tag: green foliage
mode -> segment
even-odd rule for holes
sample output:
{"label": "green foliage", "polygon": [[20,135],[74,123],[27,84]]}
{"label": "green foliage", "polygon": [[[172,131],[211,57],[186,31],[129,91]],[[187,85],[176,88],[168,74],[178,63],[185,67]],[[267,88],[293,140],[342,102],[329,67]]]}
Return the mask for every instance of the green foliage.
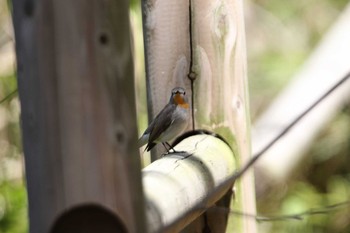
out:
{"label": "green foliage", "polygon": [[305,1],[301,0],[289,1],[271,0],[267,1],[263,0],[255,0],[250,5],[251,15],[246,19],[246,23],[248,62],[248,71],[251,105],[251,114],[253,120],[269,103],[273,98],[283,87],[287,85],[290,79],[296,72],[322,38],[324,34],[335,21],[348,2],[345,0],[313,0]]}
{"label": "green foliage", "polygon": [[[252,118],[254,119],[269,103],[272,99],[282,88],[288,84],[289,80],[298,70],[349,2],[345,0],[314,0],[306,1],[254,0],[252,22],[248,18],[247,27],[248,73],[250,86]],[[310,160],[304,161],[294,173],[293,177],[284,184],[272,187],[262,196],[257,196],[258,212],[262,215],[289,215],[346,201],[350,199],[350,160],[349,156],[350,144],[350,108],[345,108],[343,112],[339,113],[332,121],[320,134],[315,143],[308,152]],[[259,223],[259,232],[278,233],[330,233],[341,233],[350,232],[350,205],[345,205],[327,213],[306,216],[301,220],[286,220]]]}
{"label": "green foliage", "polygon": [[271,228],[269,232],[276,232],[297,233],[301,232],[306,233],[311,232],[326,233],[331,232],[333,233],[350,232],[350,225],[348,217],[350,214],[350,202],[337,208],[329,210],[325,206],[333,205],[335,204],[344,202],[344,200],[348,200],[350,192],[350,180],[338,176],[334,176],[327,182],[328,192],[326,193],[321,192],[307,182],[295,182],[281,202],[280,215],[285,215],[296,214],[315,209],[315,208],[320,209],[319,214],[309,215],[305,215],[302,220],[288,220],[270,223],[269,222]]}
{"label": "green foliage", "polygon": [[133,9],[138,8],[140,6],[141,2],[140,0],[130,0],[130,8]]}
{"label": "green foliage", "polygon": [[315,143],[308,152],[311,156],[311,160],[304,162],[294,173],[296,174],[286,184],[272,188],[265,197],[258,200],[259,212],[263,215],[286,215],[295,214],[314,209],[349,201],[349,203],[329,212],[325,207],[325,212],[317,215],[304,216],[302,221],[289,220],[259,224],[261,228],[268,228],[269,233],[279,232],[294,233],[300,232],[307,233],[317,232],[318,233],[341,233],[350,232],[350,223],[349,219],[350,213],[350,160],[349,156],[350,140],[350,129],[349,125],[350,119],[349,108],[345,108],[343,112],[339,113],[332,121],[321,133]]}
{"label": "green foliage", "polygon": [[[14,71],[2,64],[0,64],[2,72],[0,76],[0,233],[23,233],[28,232],[27,207],[26,189],[22,181],[21,182],[22,177],[15,177],[8,175],[14,173],[12,165],[9,167],[8,160],[12,162],[16,161],[16,169],[21,170],[21,161],[22,151],[20,138],[19,115],[19,107],[17,91],[17,82]],[[3,11],[0,12],[0,26],[3,27],[6,22],[6,17],[10,17],[7,11],[12,11],[12,1],[4,1],[1,6]],[[12,41],[5,39],[1,45],[0,50],[8,43]]]}
{"label": "green foliage", "polygon": [[[14,74],[10,74],[12,75],[1,76],[0,79],[0,86],[1,90],[0,95],[0,100],[2,100],[12,93],[16,93],[17,87],[17,82],[16,78]],[[10,98],[7,98],[7,103],[14,97],[17,95],[13,94]],[[5,101],[4,104],[6,104]]]}
{"label": "green foliage", "polygon": [[2,181],[0,184],[0,233],[23,233],[28,232],[27,211],[26,191],[24,186],[22,182],[18,182]]}

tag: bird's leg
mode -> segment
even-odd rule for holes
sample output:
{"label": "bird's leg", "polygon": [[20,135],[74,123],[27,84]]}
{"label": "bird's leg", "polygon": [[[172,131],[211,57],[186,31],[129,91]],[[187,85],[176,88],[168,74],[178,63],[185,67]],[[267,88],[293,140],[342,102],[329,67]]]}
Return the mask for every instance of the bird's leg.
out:
{"label": "bird's leg", "polygon": [[166,150],[166,154],[169,154],[169,148],[167,148],[166,144],[167,146],[167,144],[163,142],[162,143],[162,144]]}
{"label": "bird's leg", "polygon": [[167,152],[162,155],[164,156],[170,154],[170,153],[170,149],[174,152],[171,152],[172,153],[183,153],[187,154],[183,159],[185,159],[193,154],[188,154],[188,153],[184,151],[177,151],[167,142],[162,142],[162,144],[165,148]]}
{"label": "bird's leg", "polygon": [[169,147],[169,151],[171,149],[173,150],[173,154],[174,153],[178,152],[167,142],[164,143]]}

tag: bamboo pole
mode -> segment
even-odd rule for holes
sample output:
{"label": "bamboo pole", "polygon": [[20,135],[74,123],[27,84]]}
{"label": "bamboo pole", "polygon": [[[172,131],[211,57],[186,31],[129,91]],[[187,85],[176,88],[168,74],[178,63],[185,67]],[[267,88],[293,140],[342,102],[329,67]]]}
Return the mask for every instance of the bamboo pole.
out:
{"label": "bamboo pole", "polygon": [[61,232],[144,232],[144,217],[139,155],[136,144],[137,136],[135,112],[133,74],[128,11],[129,7],[128,1],[70,0],[53,1],[49,0],[33,0],[29,1],[13,1],[15,34],[18,69],[18,82],[21,105],[21,116],[29,205],[30,232],[36,233]]}
{"label": "bamboo pole", "polygon": [[232,149],[222,140],[211,135],[202,134],[188,137],[181,141],[174,149],[179,152],[169,154],[151,164],[143,169],[143,182],[145,194],[147,219],[149,232],[164,232],[163,227],[169,226],[165,232],[178,232],[204,212],[206,208],[212,206],[229,190],[231,186],[227,186],[223,189],[218,190],[213,197],[209,200],[200,208],[190,211],[195,205],[205,198],[206,194],[216,188],[229,176],[233,174],[236,168],[236,161]]}
{"label": "bamboo pole", "polygon": [[[164,0],[160,1],[154,0],[145,0],[142,1],[145,54],[147,80],[146,84],[147,88],[147,94],[148,114],[149,122],[156,116],[168,101],[172,89],[177,86],[182,87],[186,89],[186,95],[190,96],[191,92],[190,87],[190,83],[187,77],[189,61],[190,61],[189,20],[189,0]],[[164,153],[164,147],[156,147],[151,152],[152,161],[158,159],[160,154]]]}
{"label": "bamboo pole", "polygon": [[[195,113],[196,125],[198,128],[209,129],[221,135],[233,146],[237,144],[237,158],[240,165],[245,164],[250,158],[250,129],[249,106],[247,87],[246,60],[246,52],[244,22],[242,1],[238,0],[223,0],[219,1],[201,0],[193,0],[192,12],[194,56],[194,68],[192,71],[197,74],[197,78],[194,83],[194,88],[196,115]],[[255,195],[253,173],[249,170],[238,183],[237,181],[235,192],[236,200],[232,203],[231,208],[239,209],[245,212],[255,213]],[[254,220],[248,219],[240,219],[230,215],[230,220],[226,231],[233,232],[247,232],[252,233],[256,232],[256,224]],[[220,215],[214,214],[214,218],[219,221]],[[222,213],[221,221],[225,221],[225,217]],[[217,232],[224,232],[219,228]]]}
{"label": "bamboo pole", "polygon": [[[193,79],[193,94],[194,122],[197,129],[206,129],[220,134],[236,149],[239,163],[243,164],[250,159],[250,123],[248,105],[246,74],[246,66],[245,37],[243,17],[243,8],[241,0],[222,0],[218,1],[202,0],[182,0],[178,1],[166,0],[162,1],[146,0],[143,3],[145,45],[146,49],[146,61],[149,113],[150,120],[162,109],[166,102],[171,89],[175,86],[182,86],[186,88],[188,96],[192,96],[191,83],[188,75]],[[236,192],[235,208],[251,213],[255,213],[255,202],[253,174],[249,170],[238,184]],[[229,228],[239,232],[247,232],[252,233],[256,232],[256,225],[254,220],[235,218]],[[210,227],[213,232],[225,232],[227,213],[211,215],[214,223]],[[153,161],[162,153],[154,150]],[[231,197],[229,195],[225,205],[227,209]],[[198,225],[186,230],[191,233],[194,228],[200,228]],[[200,218],[197,222],[204,222]]]}

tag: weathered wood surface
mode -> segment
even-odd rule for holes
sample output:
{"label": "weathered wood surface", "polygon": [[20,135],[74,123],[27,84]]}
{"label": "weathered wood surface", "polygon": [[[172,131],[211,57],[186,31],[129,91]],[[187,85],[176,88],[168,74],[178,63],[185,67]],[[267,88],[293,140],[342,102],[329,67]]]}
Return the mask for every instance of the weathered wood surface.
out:
{"label": "weathered wood surface", "polygon": [[111,225],[103,229],[107,232],[125,231],[132,232],[144,232],[143,215],[144,216],[139,156],[136,143],[137,136],[135,112],[133,74],[128,11],[129,7],[128,1],[70,0],[53,1],[49,0],[30,0],[26,1],[13,1],[18,71],[18,82],[21,105],[21,116],[29,205],[30,233],[48,233],[58,218],[63,216],[54,228],[53,232],[70,232],[70,227],[91,233],[98,224],[97,218],[72,224],[66,224],[75,219],[82,219],[84,215],[90,211],[98,216],[102,213],[112,217]]}
{"label": "weathered wood surface", "polygon": [[[191,34],[192,38],[193,65],[192,70],[195,74],[194,89],[194,103],[196,127],[210,130],[220,134],[232,145],[239,144],[236,148],[238,152],[238,160],[241,165],[250,159],[250,131],[246,76],[246,51],[242,0],[222,0],[218,1],[200,0],[183,0],[177,1],[165,0],[161,1],[151,0],[145,0],[143,4],[146,56],[149,111],[149,118],[153,118],[163,107],[168,100],[170,91],[175,86],[181,85],[187,89],[187,94],[191,97],[190,81],[187,77],[190,69],[191,53]],[[249,213],[255,213],[255,192],[252,172],[250,170],[237,185],[235,207]],[[247,232],[252,233],[256,232],[256,225],[254,220],[236,218],[232,225],[231,223],[230,229],[234,228],[236,232]],[[217,218],[214,222],[225,221],[227,215],[223,214],[222,219]],[[159,151],[153,154],[153,159],[160,155]],[[216,231],[212,227],[213,232],[222,232],[222,228]],[[189,12],[191,2],[191,18]]]}
{"label": "weathered wood surface", "polygon": [[[244,164],[250,159],[250,129],[249,106],[247,88],[246,57],[245,32],[244,27],[243,8],[241,0],[223,0],[219,1],[201,0],[193,0],[193,35],[195,55],[194,64],[197,79],[195,82],[195,91],[196,124],[198,128],[209,129],[223,136],[227,141],[233,145],[237,142],[238,158],[239,164]],[[251,213],[255,213],[255,194],[253,176],[252,171],[248,171],[244,176],[241,181],[236,184],[236,200],[233,207]],[[233,218],[236,216],[231,216],[233,221],[229,224],[230,231],[256,233],[256,225],[254,220]]]}
{"label": "weathered wood surface", "polygon": [[[172,89],[177,86],[185,88],[187,97],[191,95],[190,82],[187,77],[190,58],[189,21],[189,0],[179,0],[175,1],[169,0],[146,0],[142,1],[144,38],[146,65],[147,83],[146,81],[147,91],[147,98],[149,122],[159,113],[169,100],[170,94]],[[156,146],[152,151],[152,161],[156,160],[165,149],[161,146]]]}
{"label": "weathered wood surface", "polygon": [[233,174],[237,167],[233,152],[229,146],[222,140],[210,135],[201,134],[203,135],[196,135],[186,138],[175,147],[175,150],[180,152],[167,155],[151,164],[143,169],[143,185],[145,193],[146,209],[149,232],[164,232],[162,228],[172,223],[172,227],[167,229],[167,232],[178,232],[201,214],[206,208],[215,204],[230,188],[228,185],[225,189],[218,190],[209,201],[203,204],[200,208],[190,211],[197,204],[210,192],[216,188],[229,176]]}

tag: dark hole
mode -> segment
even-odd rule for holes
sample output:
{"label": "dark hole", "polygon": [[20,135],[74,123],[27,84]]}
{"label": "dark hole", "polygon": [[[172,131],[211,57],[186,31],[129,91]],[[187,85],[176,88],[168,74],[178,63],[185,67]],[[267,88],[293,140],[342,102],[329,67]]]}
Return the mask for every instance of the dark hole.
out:
{"label": "dark hole", "polygon": [[102,33],[101,33],[99,37],[99,39],[100,43],[104,45],[108,44],[108,36],[106,34]]}
{"label": "dark hole", "polygon": [[107,210],[101,206],[89,204],[76,207],[71,209],[62,214],[55,222],[52,228],[51,233],[78,233],[82,232],[87,233],[101,233],[99,232],[108,233],[126,233],[127,231],[125,226],[121,220],[119,219],[117,215]]}
{"label": "dark hole", "polygon": [[124,136],[123,132],[119,131],[117,131],[116,134],[116,138],[119,143],[125,142],[124,141]]}

